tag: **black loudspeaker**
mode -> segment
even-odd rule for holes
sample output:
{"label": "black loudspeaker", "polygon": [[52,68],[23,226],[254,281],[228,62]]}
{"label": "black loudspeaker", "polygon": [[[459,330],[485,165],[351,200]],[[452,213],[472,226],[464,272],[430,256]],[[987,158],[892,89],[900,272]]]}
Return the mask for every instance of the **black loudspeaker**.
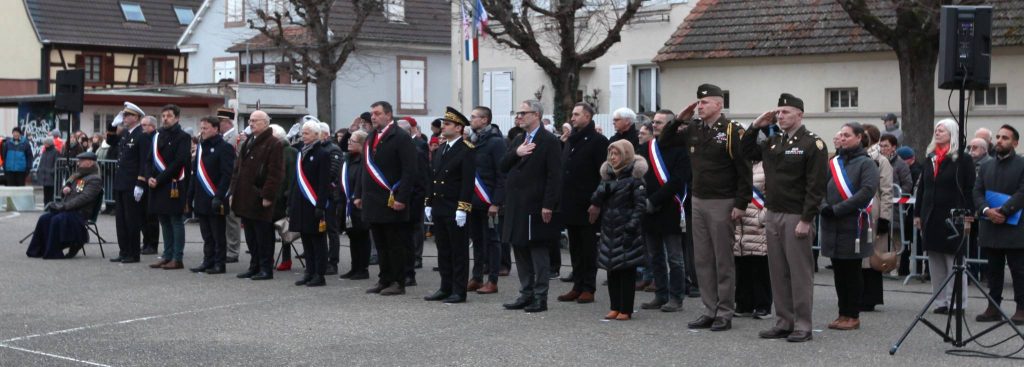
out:
{"label": "black loudspeaker", "polygon": [[991,64],[991,48],[992,6],[943,6],[941,10],[940,25],[940,43],[938,59],[939,67],[939,88],[957,90],[962,88],[968,90],[986,90],[990,82]]}
{"label": "black loudspeaker", "polygon": [[74,70],[61,70],[57,72],[56,84],[55,109],[68,112],[82,112],[84,101],[84,70],[80,69]]}

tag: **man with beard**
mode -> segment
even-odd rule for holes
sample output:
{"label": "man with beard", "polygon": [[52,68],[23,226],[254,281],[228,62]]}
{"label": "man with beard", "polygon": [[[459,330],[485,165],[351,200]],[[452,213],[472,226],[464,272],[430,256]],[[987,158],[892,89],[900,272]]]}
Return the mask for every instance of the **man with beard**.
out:
{"label": "man with beard", "polygon": [[185,268],[182,262],[185,242],[184,220],[185,198],[190,171],[188,166],[191,158],[191,138],[179,125],[180,109],[175,105],[165,105],[161,112],[161,126],[153,137],[145,176],[150,190],[148,213],[157,215],[164,238],[164,250],[161,260],[151,264],[149,268],[158,268],[166,270],[173,270]]}

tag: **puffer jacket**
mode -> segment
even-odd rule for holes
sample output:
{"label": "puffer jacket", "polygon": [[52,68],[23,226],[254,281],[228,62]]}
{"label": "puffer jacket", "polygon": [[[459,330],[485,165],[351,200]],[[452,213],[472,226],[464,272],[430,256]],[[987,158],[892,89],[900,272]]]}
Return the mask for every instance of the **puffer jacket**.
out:
{"label": "puffer jacket", "polygon": [[641,230],[641,216],[644,212],[646,196],[643,177],[649,168],[645,159],[637,154],[631,164],[616,175],[608,162],[603,163],[600,169],[602,180],[593,194],[591,201],[593,205],[601,208],[601,233],[599,239],[598,263],[600,267],[609,271],[624,269],[642,264],[645,258],[645,250],[643,236]]}
{"label": "puffer jacket", "polygon": [[[767,256],[767,243],[765,231],[765,210],[750,203],[746,208],[740,224],[735,230],[735,238],[733,246],[733,252],[734,256]],[[755,163],[752,168],[753,176],[753,186],[763,194],[765,191],[765,176],[762,162]]]}

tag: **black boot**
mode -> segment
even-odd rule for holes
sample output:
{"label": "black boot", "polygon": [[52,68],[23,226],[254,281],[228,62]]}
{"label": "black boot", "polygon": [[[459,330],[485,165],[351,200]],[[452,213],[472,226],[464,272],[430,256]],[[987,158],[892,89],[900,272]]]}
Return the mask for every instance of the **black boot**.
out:
{"label": "black boot", "polygon": [[324,276],[320,275],[314,275],[309,282],[305,284],[308,287],[315,287],[322,286],[326,285],[325,278]]}
{"label": "black boot", "polygon": [[309,273],[305,273],[303,277],[298,281],[294,282],[296,286],[302,286],[307,284],[313,279],[313,275]]}
{"label": "black boot", "polygon": [[512,302],[507,303],[503,304],[503,308],[510,310],[519,310],[523,309],[532,303],[533,300],[532,297],[522,295]]}
{"label": "black boot", "polygon": [[254,267],[250,267],[246,272],[241,273],[237,275],[237,278],[250,278],[258,273],[259,273],[258,269]]}
{"label": "black boot", "polygon": [[535,297],[532,303],[524,308],[524,312],[531,313],[542,312],[547,310],[547,305],[546,298],[539,297]]}

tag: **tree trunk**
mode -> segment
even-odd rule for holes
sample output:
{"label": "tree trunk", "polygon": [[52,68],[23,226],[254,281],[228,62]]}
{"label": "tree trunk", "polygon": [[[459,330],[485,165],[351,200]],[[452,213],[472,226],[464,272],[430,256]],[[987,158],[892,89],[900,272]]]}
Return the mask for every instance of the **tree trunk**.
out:
{"label": "tree trunk", "polygon": [[570,68],[564,68],[559,75],[548,75],[554,90],[553,108],[551,112],[553,116],[553,124],[556,129],[561,128],[561,124],[569,122],[569,118],[574,105],[577,102],[576,97],[576,93],[579,83],[579,70],[573,70]]}
{"label": "tree trunk", "polygon": [[339,126],[334,120],[332,104],[332,93],[333,89],[332,87],[337,77],[328,77],[318,76],[315,82],[317,95],[316,96],[317,116],[320,121],[327,123],[332,127],[332,130]]}
{"label": "tree trunk", "polygon": [[933,134],[933,126],[935,118],[935,77],[937,57],[937,50],[926,48],[915,49],[909,46],[905,46],[904,50],[897,51],[900,75],[902,116],[901,125],[904,132],[903,139],[899,144],[911,146],[919,157],[923,157],[925,149]]}

